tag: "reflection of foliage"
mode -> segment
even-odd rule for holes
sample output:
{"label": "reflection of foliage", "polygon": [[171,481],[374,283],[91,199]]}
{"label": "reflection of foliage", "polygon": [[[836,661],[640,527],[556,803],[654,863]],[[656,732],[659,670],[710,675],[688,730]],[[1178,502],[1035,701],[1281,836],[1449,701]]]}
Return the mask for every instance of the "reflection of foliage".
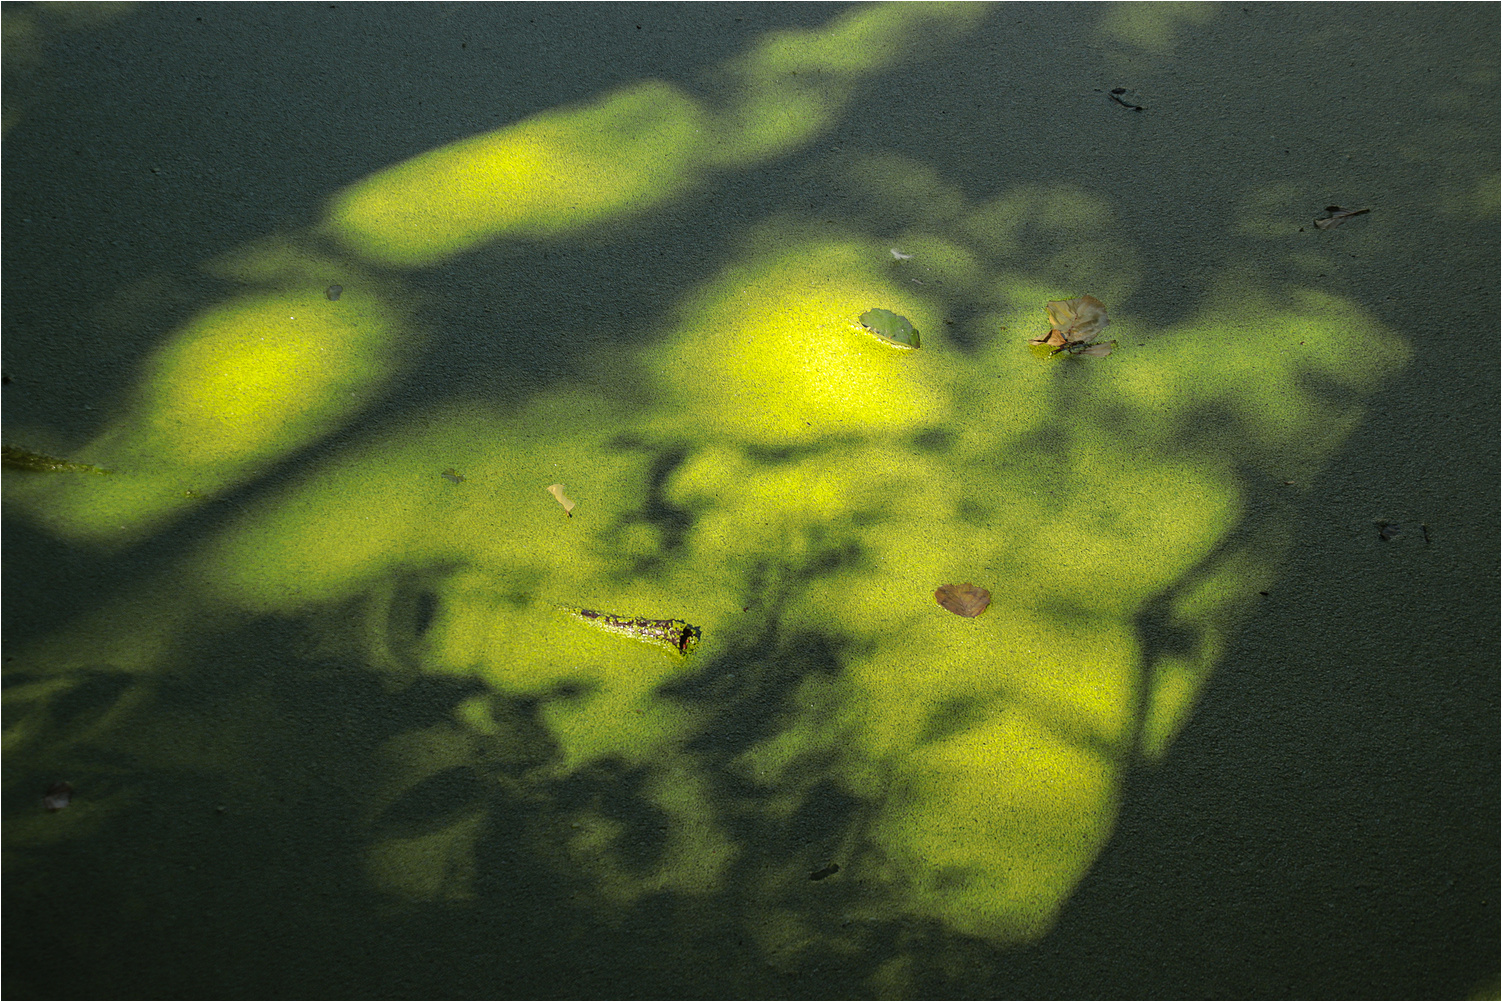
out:
{"label": "reflection of foliage", "polygon": [[[373,887],[413,902],[457,902],[477,896],[502,860],[493,843],[503,826],[513,853],[612,915],[664,899],[729,901],[769,954],[790,965],[819,950],[857,956],[872,940],[904,941],[903,922],[1009,943],[1042,936],[1111,831],[1121,777],[1139,755],[1163,754],[1240,616],[1276,562],[1283,526],[1248,516],[1249,484],[1309,476],[1355,425],[1363,396],[1403,359],[1403,346],[1348,302],[1314,290],[1272,291],[1229,277],[1204,306],[1167,329],[1131,319],[1138,262],[1103,201],[1066,185],[1019,188],[978,205],[897,157],[874,157],[849,169],[874,206],[904,201],[908,260],[893,260],[877,227],[765,220],[717,275],[685,295],[657,345],[603,361],[595,381],[556,386],[513,409],[472,401],[392,419],[270,487],[165,576],[26,653],[27,683],[9,699],[14,787],[37,784],[32,762],[88,744],[148,770],[220,772],[264,799],[249,751],[275,723],[296,668],[328,661],[370,668],[412,698],[386,728],[365,720],[357,730],[381,774],[340,776],[368,820],[363,865]],[[368,179],[336,198],[324,232],[363,265],[425,266],[501,238],[554,239],[667,204],[707,172],[753,163],[824,129],[864,70],[846,57],[852,40],[897,44],[904,27],[858,12],[822,39],[774,38],[730,71],[745,99],[715,107],[653,82],[436,151]],[[393,373],[404,309],[336,254],[319,258],[296,243],[247,255],[231,273],[256,291],[204,312],[158,353],[132,409],[100,441],[157,464],[103,496],[60,483],[15,500],[60,535],[108,541],[140,531],[182,498],[176,477],[227,490],[339,428]],[[1122,365],[1087,373],[1034,365],[1019,334],[1047,301],[1083,284],[1111,300],[1118,326],[1142,345]],[[696,623],[704,638],[694,659],[671,658],[556,614],[561,605]],[[70,777],[81,794],[62,827],[24,826],[11,845],[39,843],[96,822],[110,795],[126,801],[145,779],[103,787],[104,766]],[[849,328],[873,301],[917,318],[925,350],[897,353]],[[930,599],[936,583],[982,573],[995,598],[987,614],[962,628]],[[172,673],[211,663],[236,709],[205,728]],[[292,620],[315,636],[298,658],[256,658],[261,632]],[[589,503],[569,520],[540,488],[561,468]],[[914,949],[871,974],[898,991]],[[463,491],[432,475],[436,456],[467,471]],[[792,70],[824,61],[833,82],[791,81]],[[83,692],[98,717],[63,712]],[[839,864],[811,899],[809,874]],[[333,276],[347,283],[337,302],[322,292]]]}

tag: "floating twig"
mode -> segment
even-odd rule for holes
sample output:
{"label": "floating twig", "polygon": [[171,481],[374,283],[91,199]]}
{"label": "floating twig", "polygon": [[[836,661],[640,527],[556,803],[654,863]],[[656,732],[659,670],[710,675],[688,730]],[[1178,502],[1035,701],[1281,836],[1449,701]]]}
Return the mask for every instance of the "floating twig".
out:
{"label": "floating twig", "polygon": [[1331,228],[1355,216],[1369,213],[1372,209],[1366,208],[1355,210],[1345,210],[1338,206],[1333,205],[1326,207],[1325,211],[1331,215],[1314,219],[1314,225],[1319,229],[1323,230]]}

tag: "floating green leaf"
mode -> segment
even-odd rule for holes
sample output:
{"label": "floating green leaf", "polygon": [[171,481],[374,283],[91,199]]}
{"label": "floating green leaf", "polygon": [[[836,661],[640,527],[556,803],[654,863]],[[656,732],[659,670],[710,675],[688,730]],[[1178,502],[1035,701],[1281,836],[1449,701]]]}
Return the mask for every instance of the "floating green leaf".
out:
{"label": "floating green leaf", "polygon": [[860,318],[861,325],[869,332],[888,342],[904,348],[920,348],[919,333],[908,319],[889,310],[877,308],[866,311]]}

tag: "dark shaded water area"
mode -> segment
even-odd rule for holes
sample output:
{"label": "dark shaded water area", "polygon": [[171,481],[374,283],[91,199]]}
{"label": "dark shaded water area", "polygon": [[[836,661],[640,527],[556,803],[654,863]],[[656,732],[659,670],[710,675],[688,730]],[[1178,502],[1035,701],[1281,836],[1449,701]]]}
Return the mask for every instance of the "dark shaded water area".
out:
{"label": "dark shaded water area", "polygon": [[[852,5],[5,5],[4,442],[118,469],[108,478],[5,471],[5,994],[17,997],[1458,997],[1498,991],[1498,367],[1487,342],[1499,313],[1496,5],[1008,5],[918,16]],[[935,371],[880,397],[753,368],[714,367],[737,323],[767,339],[823,307],[814,293],[776,310],[737,302],[736,290],[786,289],[789,275],[835,300],[846,286],[910,294]],[[450,197],[442,181],[382,172],[541,115],[562,149],[608,150],[577,177],[529,173],[502,206],[455,201],[401,228],[401,206],[361,216],[352,192]],[[297,347],[226,391],[251,354],[223,354],[221,304],[290,314],[333,303],[359,310],[354,360],[329,377]],[[1108,302],[1121,347],[1108,359],[1062,359],[1039,425],[1007,438],[1041,384],[1007,366],[1046,325],[1045,301],[1094,291]],[[951,648],[943,610],[884,620],[908,579],[888,566],[973,546],[993,604]],[[532,617],[548,602],[688,618],[705,627],[697,663],[611,640]],[[1179,484],[1207,484],[1203,534],[1143,535],[1133,511],[1199,510]],[[1322,338],[1330,354],[1278,383],[1272,360]],[[963,503],[886,476],[952,469]],[[825,433],[777,393],[854,415]],[[425,490],[457,488],[484,503],[400,492],[417,453]],[[1120,449],[1101,459],[1070,449],[1093,430]],[[873,247],[881,263],[838,270],[846,247]],[[660,80],[632,118],[611,98]],[[569,572],[551,571],[521,543],[540,539]],[[48,813],[41,796],[66,779],[74,800]],[[556,479],[580,505],[566,514],[543,491]],[[1062,553],[1040,562],[1054,504]],[[1023,635],[1040,649],[1035,676],[1018,667]],[[1323,230],[1329,206],[1372,210]],[[305,389],[317,420],[286,403]],[[515,492],[496,470],[526,467]]]}

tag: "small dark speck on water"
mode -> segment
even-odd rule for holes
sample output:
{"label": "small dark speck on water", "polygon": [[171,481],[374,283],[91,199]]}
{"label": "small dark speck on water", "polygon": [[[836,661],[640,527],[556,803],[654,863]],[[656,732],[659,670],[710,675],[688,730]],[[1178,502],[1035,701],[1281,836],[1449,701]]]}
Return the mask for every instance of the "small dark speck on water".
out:
{"label": "small dark speck on water", "polygon": [[331,301],[337,301],[342,293],[342,285],[334,284],[327,287],[325,295],[327,299]]}
{"label": "small dark speck on water", "polygon": [[43,805],[48,811],[53,812],[63,810],[70,805],[73,788],[68,782],[54,782],[46,791],[43,798]]}

